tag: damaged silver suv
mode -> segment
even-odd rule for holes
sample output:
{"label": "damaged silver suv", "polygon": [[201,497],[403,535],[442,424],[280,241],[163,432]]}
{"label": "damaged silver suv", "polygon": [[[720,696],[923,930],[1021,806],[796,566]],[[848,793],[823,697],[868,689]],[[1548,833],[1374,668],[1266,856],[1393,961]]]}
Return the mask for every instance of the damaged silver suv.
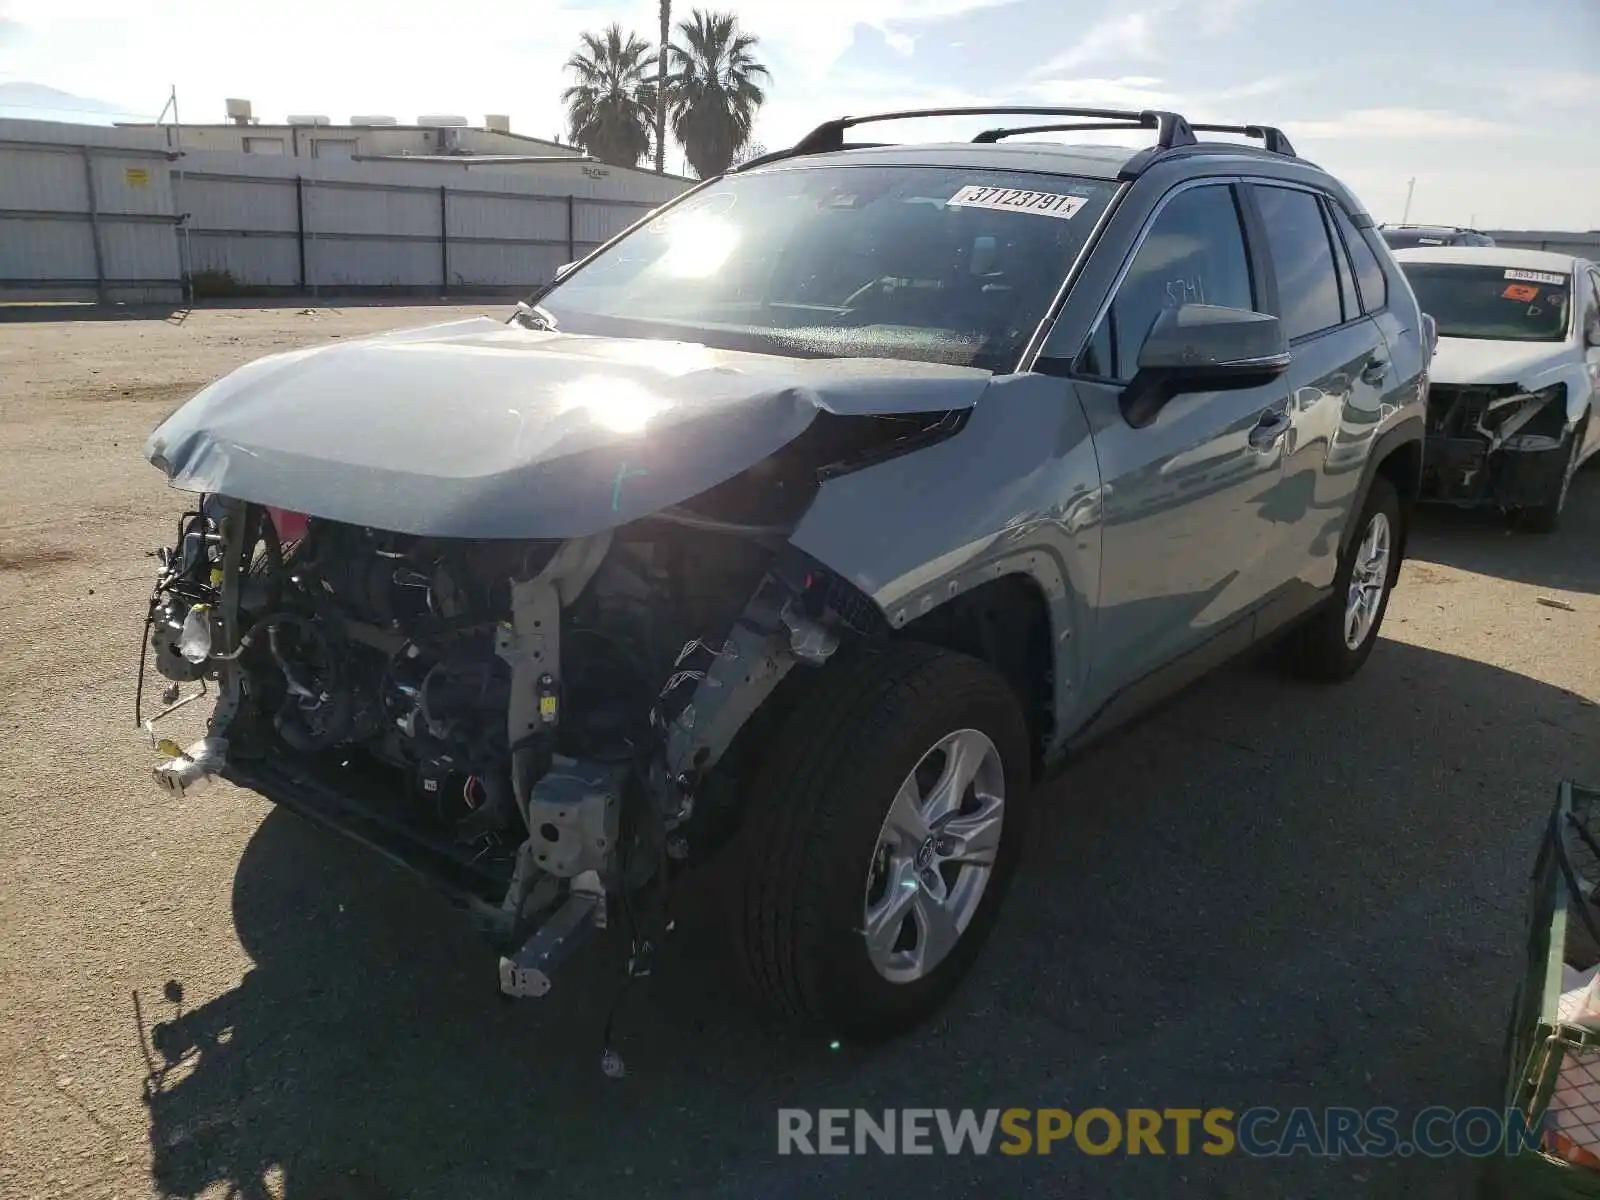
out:
{"label": "damaged silver suv", "polygon": [[[631,973],[646,973],[668,927],[668,883],[713,854],[730,855],[732,936],[756,992],[776,1014],[850,1038],[889,1035],[931,1012],[970,964],[992,926],[1024,843],[1030,791],[1075,749],[1221,662],[1271,638],[1313,679],[1345,680],[1374,649],[1420,479],[1428,345],[1413,294],[1356,199],[1269,127],[1193,126],[1174,113],[1007,108],[887,114],[826,122],[792,148],[700,185],[568,270],[503,323],[483,318],[277,355],[214,382],[152,432],[146,456],[198,501],[163,556],[145,646],[174,706],[203,682],[216,704],[207,737],[183,751],[168,741],[155,777],[175,794],[220,775],[364,843],[436,884],[472,912],[500,950],[499,988],[514,997],[544,994],[560,959],[601,926],[627,944]],[[847,128],[890,119],[980,114],[1034,119],[957,144],[849,145]],[[1041,136],[1088,128],[1152,130],[1145,150],[1056,145]],[[1218,131],[1265,145],[1199,139]]]}

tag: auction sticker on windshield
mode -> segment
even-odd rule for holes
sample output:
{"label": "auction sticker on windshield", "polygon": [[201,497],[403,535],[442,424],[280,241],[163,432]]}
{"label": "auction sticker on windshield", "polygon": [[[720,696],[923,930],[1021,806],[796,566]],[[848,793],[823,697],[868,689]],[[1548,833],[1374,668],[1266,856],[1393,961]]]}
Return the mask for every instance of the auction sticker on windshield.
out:
{"label": "auction sticker on windshield", "polygon": [[947,206],[1026,212],[1070,220],[1089,200],[1083,196],[1051,193],[977,185],[970,185],[960,189],[947,202]]}
{"label": "auction sticker on windshield", "polygon": [[1504,274],[1505,280],[1515,280],[1525,282],[1552,285],[1563,285],[1567,278],[1561,274],[1527,270],[1513,269],[1507,269]]}

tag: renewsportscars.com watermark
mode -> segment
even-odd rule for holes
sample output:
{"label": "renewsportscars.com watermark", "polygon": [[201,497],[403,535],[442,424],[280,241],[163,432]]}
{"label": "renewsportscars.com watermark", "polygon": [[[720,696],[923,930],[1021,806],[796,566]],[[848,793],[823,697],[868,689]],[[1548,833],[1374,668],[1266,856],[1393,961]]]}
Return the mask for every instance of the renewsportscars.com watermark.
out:
{"label": "renewsportscars.com watermark", "polygon": [[1480,1157],[1538,1149],[1539,1135],[1520,1112],[1484,1108],[1425,1108],[1406,1121],[1394,1108],[1252,1108],[1237,1112],[1226,1108],[1111,1109],[1096,1106],[1078,1112],[1057,1108],[959,1109],[779,1109],[777,1116],[778,1154],[1047,1155],[1058,1151],[1091,1155],[1240,1155],[1263,1158],[1303,1155],[1323,1157]]}

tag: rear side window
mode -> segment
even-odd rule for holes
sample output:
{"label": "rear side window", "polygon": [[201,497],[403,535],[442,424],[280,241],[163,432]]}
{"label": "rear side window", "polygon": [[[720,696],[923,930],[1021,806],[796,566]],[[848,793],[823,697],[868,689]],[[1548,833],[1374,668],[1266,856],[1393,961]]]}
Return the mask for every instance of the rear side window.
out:
{"label": "rear side window", "polygon": [[1286,338],[1293,340],[1342,324],[1340,286],[1329,238],[1317,197],[1309,192],[1257,184],[1254,189],[1276,273],[1280,312]]}
{"label": "rear side window", "polygon": [[[1343,319],[1348,322],[1359,318],[1363,314],[1354,279],[1351,261],[1340,236],[1335,232],[1331,238],[1332,247],[1339,280]],[[1322,202],[1324,223],[1331,223],[1332,218],[1328,211],[1330,203],[1324,198]]]}
{"label": "rear side window", "polygon": [[1377,257],[1365,235],[1357,229],[1341,205],[1330,201],[1327,206],[1333,214],[1335,225],[1350,255],[1359,288],[1364,312],[1370,314],[1378,311],[1387,306],[1387,277]]}
{"label": "rear side window", "polygon": [[1189,303],[1254,309],[1252,281],[1239,213],[1231,186],[1209,185],[1181,191],[1163,207],[1140,245],[1108,311],[1092,335],[1079,367],[1084,374],[1125,381],[1135,374],[1140,349],[1161,310]]}

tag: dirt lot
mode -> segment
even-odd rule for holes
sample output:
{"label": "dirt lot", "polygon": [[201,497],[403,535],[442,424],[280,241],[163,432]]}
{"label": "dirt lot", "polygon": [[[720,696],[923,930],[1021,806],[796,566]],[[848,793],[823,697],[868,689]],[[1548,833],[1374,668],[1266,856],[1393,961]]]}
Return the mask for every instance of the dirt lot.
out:
{"label": "dirt lot", "polygon": [[571,966],[547,1000],[512,1006],[496,998],[492,958],[446,907],[385,866],[228,787],[179,804],[157,796],[131,722],[131,690],[152,559],[181,503],[138,454],[145,432],[210,377],[268,351],[476,310],[297,307],[137,319],[0,319],[0,915],[0,1196],[285,1197],[289,1200],[607,1196],[1005,1195],[1459,1197],[1468,1193],[1470,1162],[1170,1158],[778,1159],[776,1107],[1390,1105],[1404,1112],[1494,1099],[1503,1016],[1520,962],[1526,879],[1539,827],[1562,776],[1600,780],[1600,468],[1579,476],[1570,522],[1551,539],[1508,534],[1498,521],[1443,513],[1424,519],[1375,657],[1350,687],[1320,691],[1241,665],[1088,757],[1053,788],[995,943],[939,1022],[868,1057],[768,1039],[745,1012],[712,943],[686,935],[651,986],[632,994],[618,1029],[631,1077],[613,1083],[597,1069],[602,1025],[619,976],[614,953],[598,952]]}

